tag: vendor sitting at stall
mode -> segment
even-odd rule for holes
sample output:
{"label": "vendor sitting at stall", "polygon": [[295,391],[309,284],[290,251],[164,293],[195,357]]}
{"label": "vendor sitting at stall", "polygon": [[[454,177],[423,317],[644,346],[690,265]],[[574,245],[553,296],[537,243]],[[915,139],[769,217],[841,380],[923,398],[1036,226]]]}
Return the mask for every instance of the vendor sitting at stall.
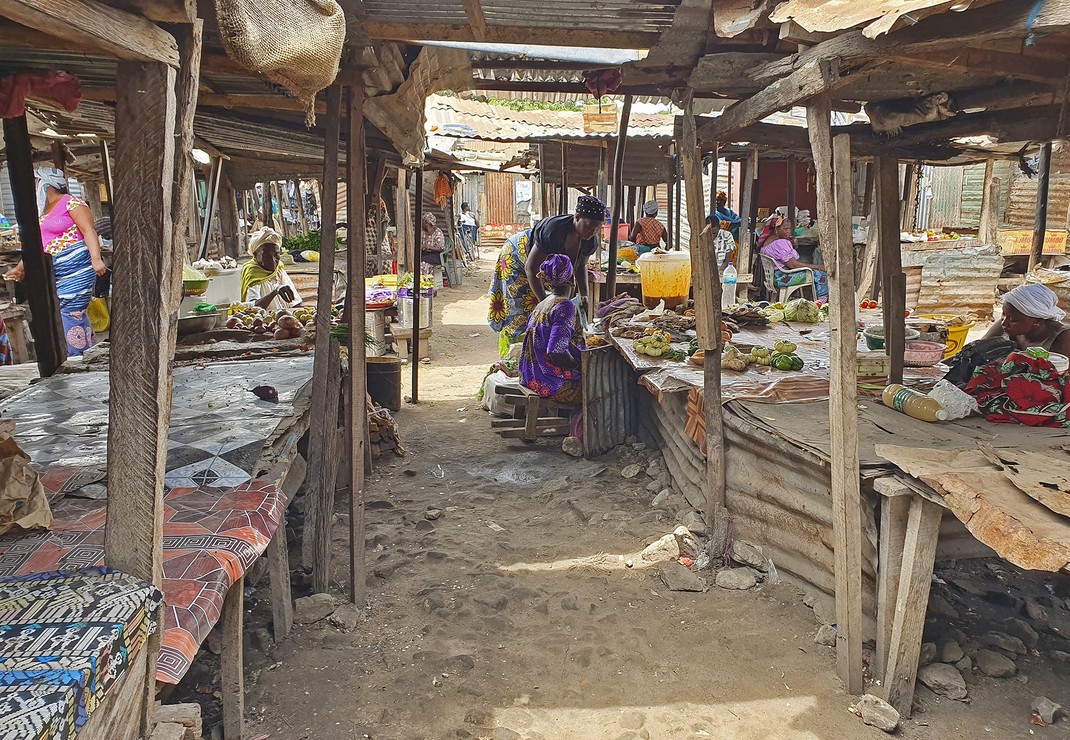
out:
{"label": "vendor sitting at stall", "polygon": [[659,208],[656,201],[652,200],[643,204],[644,217],[638,219],[633,226],[629,235],[629,239],[636,244],[637,253],[641,255],[659,247],[664,240],[666,249],[670,248],[669,236],[665,227],[657,218]]}
{"label": "vendor sitting at stall", "polygon": [[713,213],[708,216],[708,220],[715,218],[720,222],[727,222],[727,229],[731,232],[734,239],[738,242],[741,221],[741,217],[735,212],[727,206],[728,197],[726,191],[718,191],[715,200],[716,206]]}
{"label": "vendor sitting at stall", "polygon": [[786,217],[774,215],[769,219],[759,240],[760,254],[770,258],[775,262],[774,278],[776,285],[781,288],[805,283],[807,279],[805,272],[785,272],[784,270],[808,269],[812,271],[816,295],[819,300],[828,298],[828,283],[827,274],[822,266],[802,262],[791,240],[793,229],[792,223]]}
{"label": "vendor sitting at stall", "polygon": [[1052,352],[1070,357],[1070,328],[1061,322],[1066,314],[1058,305],[1058,297],[1052,290],[1041,284],[1031,283],[1014,288],[1005,295],[1002,318],[994,323],[985,334],[984,338],[1005,337],[1017,343],[1019,349],[1024,350],[1033,347],[1041,347]]}
{"label": "vendor sitting at stall", "polygon": [[582,397],[580,378],[580,354],[584,341],[576,303],[570,299],[573,269],[571,260],[566,255],[556,254],[543,261],[538,275],[542,283],[552,291],[536,306],[529,319],[519,366],[521,383],[545,398],[564,404],[578,404]]}
{"label": "vendor sitting at stall", "polygon": [[302,299],[293,282],[284,269],[280,257],[282,238],[273,228],[264,227],[250,235],[248,251],[252,258],[241,267],[241,302],[252,304],[265,309],[283,309],[302,304]]}

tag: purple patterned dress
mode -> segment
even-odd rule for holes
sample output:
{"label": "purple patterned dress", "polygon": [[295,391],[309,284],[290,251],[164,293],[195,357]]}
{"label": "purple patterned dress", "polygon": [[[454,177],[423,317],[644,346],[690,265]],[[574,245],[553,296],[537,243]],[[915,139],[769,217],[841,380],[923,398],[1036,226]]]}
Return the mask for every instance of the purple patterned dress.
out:
{"label": "purple patterned dress", "polygon": [[580,368],[564,369],[554,366],[548,359],[547,354],[567,354],[579,361],[584,343],[577,307],[570,299],[551,294],[537,305],[529,320],[519,367],[521,381],[524,386],[539,393],[543,397],[564,404],[578,404],[582,400],[581,375]]}

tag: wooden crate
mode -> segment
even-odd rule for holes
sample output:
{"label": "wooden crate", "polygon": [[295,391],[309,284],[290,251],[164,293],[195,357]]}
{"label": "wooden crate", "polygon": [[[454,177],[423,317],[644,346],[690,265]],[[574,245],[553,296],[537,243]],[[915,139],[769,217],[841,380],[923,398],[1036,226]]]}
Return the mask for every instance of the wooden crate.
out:
{"label": "wooden crate", "polygon": [[586,104],[583,109],[584,133],[613,134],[618,132],[619,124],[618,119],[619,111],[614,103],[600,105],[596,104]]}

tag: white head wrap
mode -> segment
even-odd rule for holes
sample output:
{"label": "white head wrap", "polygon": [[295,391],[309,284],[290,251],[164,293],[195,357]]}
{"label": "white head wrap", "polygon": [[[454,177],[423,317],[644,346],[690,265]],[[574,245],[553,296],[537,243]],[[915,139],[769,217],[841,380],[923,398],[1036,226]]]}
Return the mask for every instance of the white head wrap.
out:
{"label": "white head wrap", "polygon": [[659,209],[657,202],[653,200],[649,200],[643,204],[643,213],[647,216],[653,216],[657,214]]}
{"label": "white head wrap", "polygon": [[47,196],[47,188],[50,186],[58,190],[66,190],[68,187],[68,181],[63,171],[53,166],[45,165],[35,168],[35,175],[38,180],[37,198],[39,209],[43,211]]}
{"label": "white head wrap", "polygon": [[254,257],[257,250],[266,244],[272,244],[281,247],[282,243],[282,237],[273,229],[269,227],[265,227],[249,235],[248,253]]}
{"label": "white head wrap", "polygon": [[1004,303],[1012,305],[1022,313],[1033,318],[1060,321],[1065,317],[1065,312],[1058,305],[1058,297],[1050,288],[1038,283],[1030,283],[1013,289],[1004,296]]}

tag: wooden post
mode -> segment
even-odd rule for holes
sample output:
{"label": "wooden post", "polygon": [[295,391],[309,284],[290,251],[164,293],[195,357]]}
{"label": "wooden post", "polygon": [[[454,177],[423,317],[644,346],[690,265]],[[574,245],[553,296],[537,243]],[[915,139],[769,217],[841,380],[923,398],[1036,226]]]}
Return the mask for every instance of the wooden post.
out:
{"label": "wooden post", "polygon": [[239,231],[240,231],[236,192],[227,174],[226,169],[222,169],[220,176],[219,215],[224,254],[236,258],[241,252],[239,241]]}
{"label": "wooden post", "polygon": [[409,246],[410,241],[411,229],[409,222],[409,209],[407,177],[408,173],[407,169],[403,167],[398,169],[398,185],[396,191],[396,227],[398,275],[403,274],[411,269],[411,256],[412,252]]}
{"label": "wooden post", "polygon": [[1052,157],[1052,144],[1049,140],[1041,146],[1038,163],[1037,188],[1033,240],[1028,265],[1029,273],[1042,260],[1044,240],[1046,235],[1051,161]]}
{"label": "wooden post", "polygon": [[619,239],[618,228],[620,223],[624,197],[623,176],[625,152],[627,141],[627,133],[633,99],[629,93],[624,98],[614,156],[611,228],[609,242],[609,269],[606,276],[606,296],[611,297],[616,295],[617,274],[616,265]]}
{"label": "wooden post", "polygon": [[422,292],[421,281],[422,263],[421,238],[423,207],[424,174],[421,168],[414,171],[416,176],[415,191],[415,209],[413,229],[414,247],[413,278],[413,329],[411,371],[411,403],[418,404],[419,380],[419,366],[421,342],[420,336]]}
{"label": "wooden post", "polygon": [[203,222],[198,255],[199,259],[204,259],[207,255],[208,244],[213,222],[213,218],[218,202],[218,196],[220,177],[222,170],[222,157],[217,157],[212,165],[207,182],[205,216]]}
{"label": "wooden post", "polygon": [[100,152],[104,183],[108,206],[108,216],[114,220],[113,181],[111,158],[108,143],[101,139],[100,146]]}
{"label": "wooden post", "polygon": [[705,352],[704,375],[704,392],[706,435],[706,476],[705,521],[711,536],[710,553],[715,561],[720,559],[727,544],[728,532],[728,514],[725,504],[725,480],[723,430],[720,382],[721,378],[721,286],[713,239],[713,231],[706,223],[700,152],[697,146],[697,136],[691,96],[689,92],[685,99],[683,132],[680,153],[680,163],[687,190],[688,219],[691,231],[690,250],[694,290],[696,322],[699,345]]}
{"label": "wooden post", "polygon": [[322,218],[316,324],[316,342],[313,372],[313,388],[309,452],[309,467],[316,472],[310,496],[303,543],[305,562],[313,567],[313,592],[326,593],[329,586],[329,566],[334,497],[336,482],[336,456],[339,381],[338,376],[339,357],[337,343],[329,339],[333,293],[338,189],[341,88],[336,84],[328,88],[325,128],[323,193],[321,203]]}
{"label": "wooden post", "polygon": [[676,161],[675,155],[671,165],[673,172],[666,186],[667,192],[667,211],[666,215],[667,225],[667,234],[669,238],[669,242],[675,250],[679,250],[680,246],[676,236],[676,230],[674,217],[676,212],[675,205],[675,195],[674,188]]}
{"label": "wooden post", "polygon": [[[365,228],[351,229],[347,263],[348,298],[346,305],[348,312],[347,321],[350,329],[348,390],[349,408],[346,424],[349,447],[350,593],[353,604],[362,605],[366,602],[364,491],[365,481],[365,450],[367,446],[368,426],[366,407],[366,350],[364,342],[366,319],[364,295],[366,257]],[[350,225],[356,222],[352,216],[365,213],[366,170],[363,106],[365,93],[359,77],[357,83],[349,88],[347,163],[347,207]],[[418,343],[419,335],[417,330],[414,335]]]}
{"label": "wooden post", "polygon": [[[223,704],[223,732],[224,740],[239,740],[244,737],[244,674],[243,657],[244,577],[240,577],[227,592],[223,603],[221,632],[223,648],[220,661],[221,689]],[[280,527],[286,528],[283,522]]]}
{"label": "wooden post", "polygon": [[786,194],[787,212],[787,216],[793,225],[796,225],[797,207],[796,159],[793,155],[789,155],[786,161],[786,174],[787,190]]}
{"label": "wooden post", "polygon": [[827,92],[813,98],[807,106],[807,125],[817,176],[817,190],[821,229],[821,243],[831,248],[829,267],[830,285],[831,380],[829,413],[832,432],[831,461],[837,629],[837,659],[838,671],[849,693],[858,694],[862,692],[862,630],[861,525],[858,458],[857,409],[856,321],[854,307],[854,261],[851,221],[852,200],[849,136],[837,136],[833,151],[830,122],[831,116],[830,98]]}
{"label": "wooden post", "polygon": [[569,209],[568,184],[567,159],[567,144],[563,141],[560,145],[561,169],[561,184],[560,195],[559,214],[567,214]]}
{"label": "wooden post", "polygon": [[900,214],[902,219],[900,229],[902,231],[912,232],[915,228],[917,201],[918,167],[917,163],[909,162],[905,167]]}
{"label": "wooden post", "polygon": [[891,370],[888,383],[902,383],[903,367],[905,347],[905,276],[902,269],[902,259],[900,239],[900,205],[898,183],[898,163],[894,158],[882,156],[875,160],[876,170],[877,223],[880,267],[882,282],[884,325],[887,353],[891,359]]}
{"label": "wooden post", "polygon": [[[681,240],[682,234],[682,178],[680,168],[680,159],[678,155],[673,172],[675,192],[674,215],[675,233],[673,239],[673,243],[674,249],[679,250],[682,248]],[[698,194],[701,196],[701,189]]]}
{"label": "wooden post", "polygon": [[877,224],[876,191],[876,177],[877,163],[866,163],[866,170],[864,204],[868,225],[866,243],[864,248],[861,273],[858,288],[859,298],[865,296],[875,300],[879,296],[880,284],[878,277],[879,253],[879,228]]}
{"label": "wooden post", "polygon": [[25,115],[3,120],[3,129],[8,159],[9,176],[22,247],[21,252],[24,269],[24,285],[30,310],[30,328],[34,340],[40,377],[50,377],[67,359],[67,346],[63,329],[52,263],[44,251],[38,217],[32,147]]}
{"label": "wooden post", "polygon": [[984,201],[982,208],[979,235],[982,244],[989,245],[995,245],[998,241],[998,236],[1001,180],[997,177],[993,177],[985,184]]}
{"label": "wooden post", "polygon": [[624,218],[630,227],[634,225],[637,219],[636,214],[636,210],[637,188],[633,186],[626,188],[626,202],[624,214]]}
{"label": "wooden post", "polygon": [[263,226],[274,228],[273,215],[272,196],[269,182],[266,181],[260,184],[262,189],[261,202],[261,214]]}
{"label": "wooden post", "polygon": [[[166,64],[120,61],[117,70],[115,195],[113,309],[116,319],[109,334],[114,356],[123,360],[111,366],[107,466],[109,489],[105,534],[105,564],[161,586],[164,488],[172,394],[172,360],[174,355],[187,213],[191,207],[193,125],[198,89],[203,25],[199,22],[175,28],[180,56],[179,72]],[[151,733],[155,691],[156,656],[161,642],[159,632],[146,643],[147,684],[141,711],[143,737]]]}
{"label": "wooden post", "polygon": [[741,183],[742,189],[740,210],[741,222],[739,232],[739,252],[737,258],[737,268],[741,273],[753,274],[752,265],[753,225],[752,213],[756,205],[757,159],[757,150],[751,149],[741,167]]}
{"label": "wooden post", "polygon": [[711,223],[717,222],[714,216],[716,208],[716,200],[718,173],[719,151],[719,147],[715,147],[711,154],[711,158],[710,173],[711,175],[709,193],[709,204],[706,212],[711,216]]}
{"label": "wooden post", "polygon": [[289,236],[288,223],[285,216],[285,205],[286,201],[283,195],[283,190],[278,181],[273,180],[270,185],[274,202],[278,205],[280,222],[279,223],[280,234],[284,237]]}
{"label": "wooden post", "polygon": [[300,179],[296,181],[296,187],[298,207],[298,213],[301,232],[303,235],[309,233],[309,229],[306,210],[306,205],[303,190],[303,183]]}

